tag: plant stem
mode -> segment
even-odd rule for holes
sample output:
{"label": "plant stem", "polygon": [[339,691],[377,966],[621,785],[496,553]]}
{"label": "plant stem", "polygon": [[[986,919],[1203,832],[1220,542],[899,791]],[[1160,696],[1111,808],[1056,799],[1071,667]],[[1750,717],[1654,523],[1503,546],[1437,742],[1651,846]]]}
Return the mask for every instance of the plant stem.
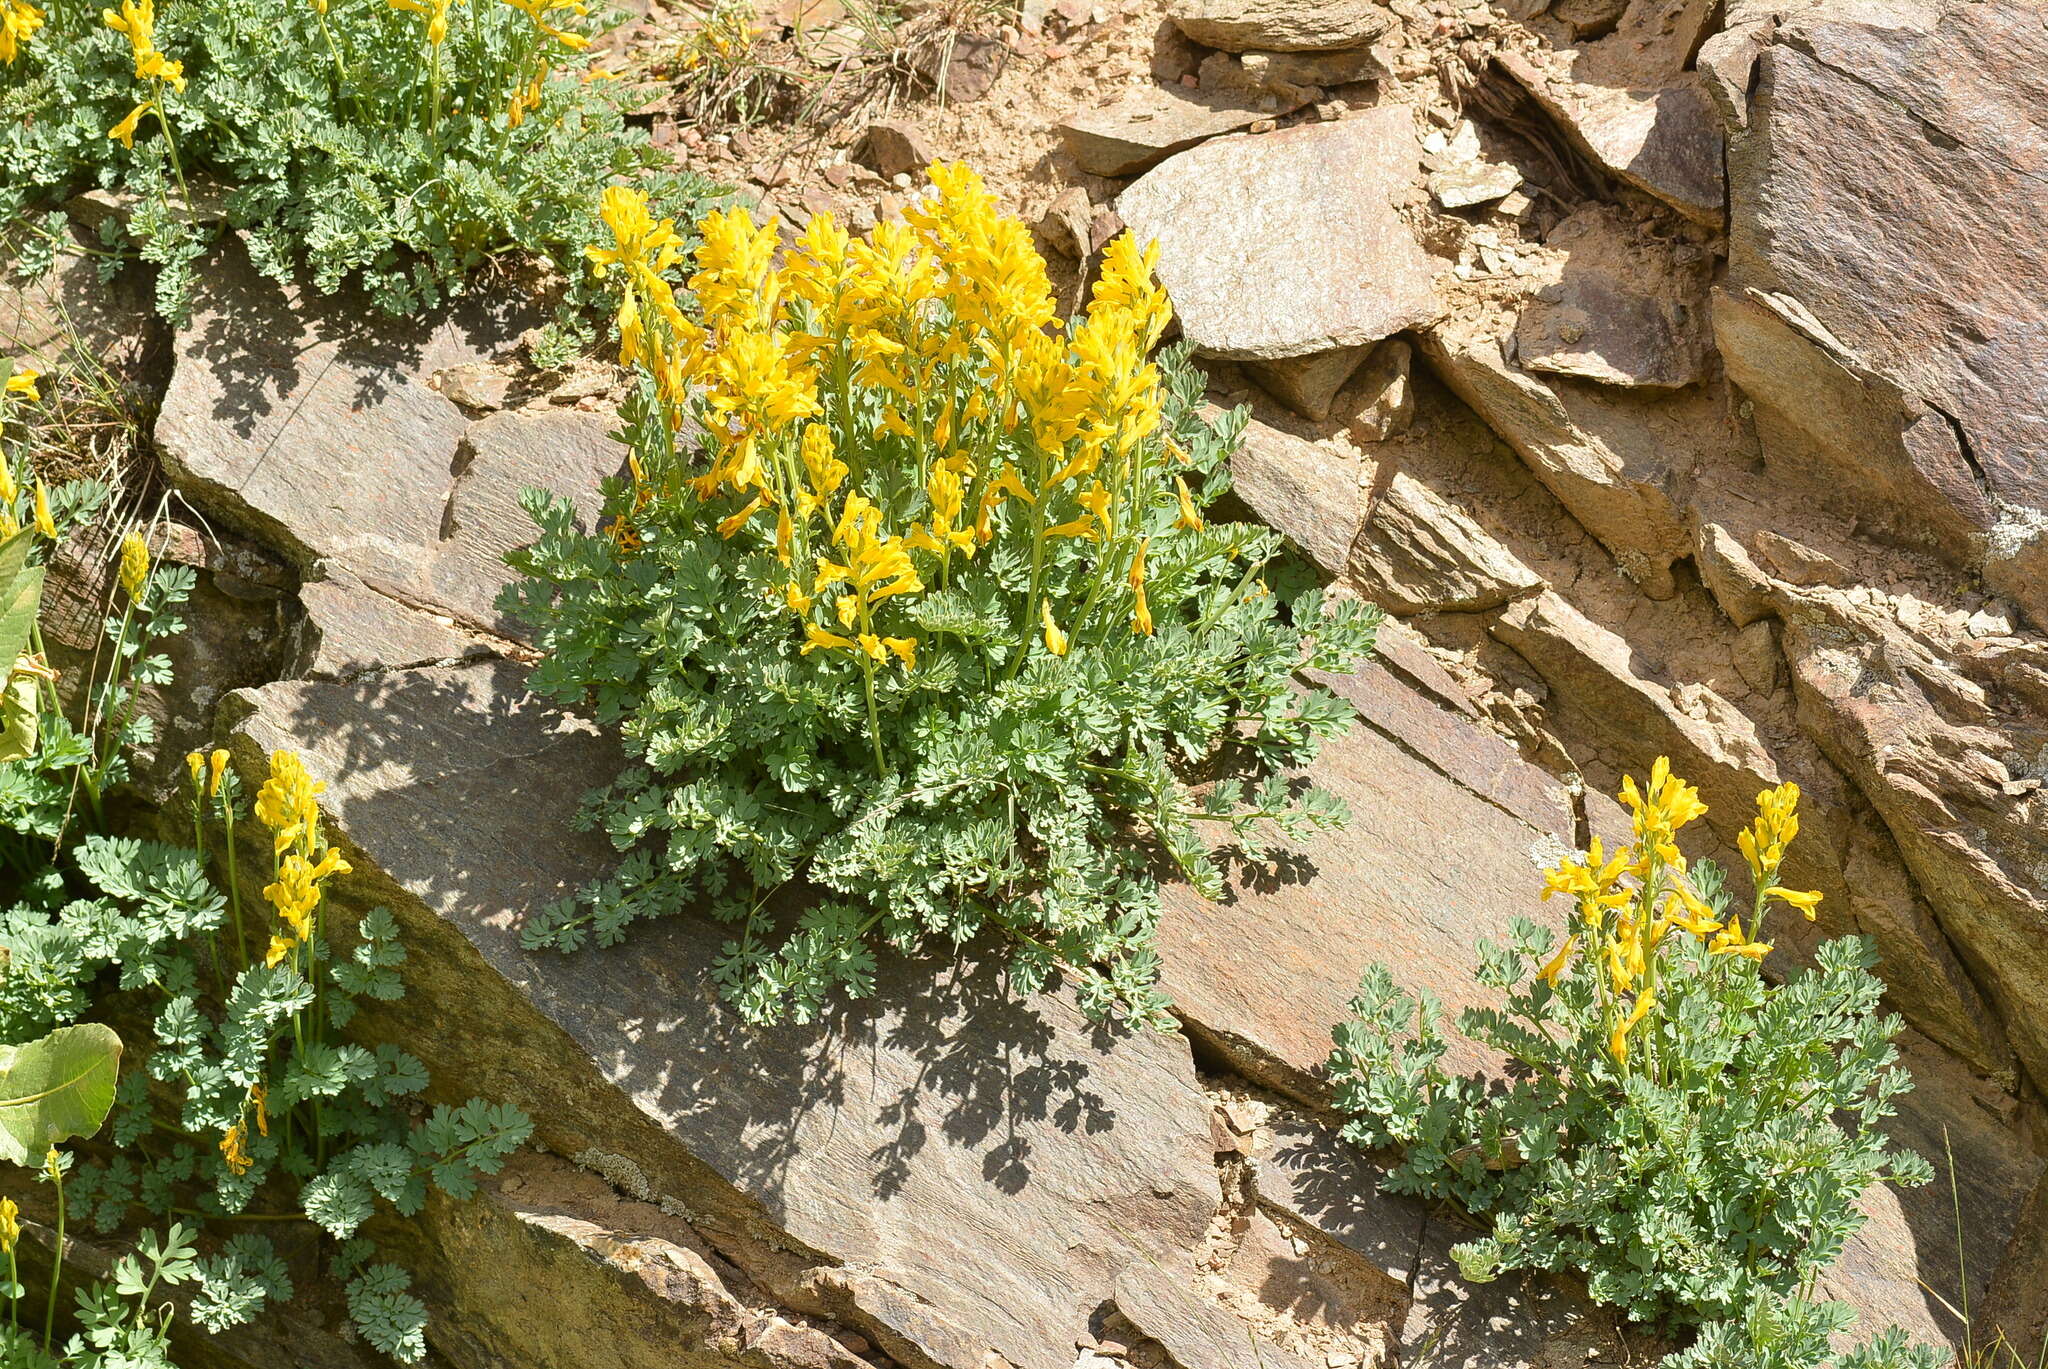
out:
{"label": "plant stem", "polygon": [[56,1207],[55,1244],[46,1311],[44,1350],[46,1354],[50,1352],[54,1336],[54,1326],[66,1239],[66,1209],[61,1168],[53,1167],[52,1177],[56,1192]]}

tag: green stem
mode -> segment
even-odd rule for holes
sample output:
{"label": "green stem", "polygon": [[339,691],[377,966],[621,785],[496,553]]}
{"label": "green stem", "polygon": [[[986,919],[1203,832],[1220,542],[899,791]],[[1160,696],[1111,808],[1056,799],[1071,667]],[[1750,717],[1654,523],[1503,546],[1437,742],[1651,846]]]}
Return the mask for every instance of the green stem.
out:
{"label": "green stem", "polygon": [[226,831],[226,855],[230,903],[241,967],[246,969],[250,963],[244,930],[239,885],[235,836],[235,818],[232,805],[223,794],[220,799]]}
{"label": "green stem", "polygon": [[63,1189],[62,1169],[58,1167],[52,1175],[56,1191],[56,1204],[55,1247],[46,1310],[44,1349],[46,1354],[50,1352],[54,1336],[54,1326],[66,1239],[66,1207]]}

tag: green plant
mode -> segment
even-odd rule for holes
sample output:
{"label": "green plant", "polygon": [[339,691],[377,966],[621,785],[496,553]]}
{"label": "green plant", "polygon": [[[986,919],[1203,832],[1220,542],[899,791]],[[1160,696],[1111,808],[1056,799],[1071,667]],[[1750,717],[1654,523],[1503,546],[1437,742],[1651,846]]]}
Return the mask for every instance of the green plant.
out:
{"label": "green plant", "polygon": [[[1184,347],[1148,360],[1170,311],[1135,243],[1116,243],[1086,317],[1061,330],[1031,237],[965,167],[934,167],[935,193],[910,218],[856,243],[821,216],[776,270],[775,233],[739,212],[709,216],[690,285],[702,319],[687,318],[665,278],[681,239],[627,190],[606,196],[614,245],[592,255],[620,286],[624,357],[643,373],[624,420],[633,478],[606,485],[604,530],[584,533],[567,502],[529,495],[540,530],[503,602],[538,628],[533,687],[621,725],[635,764],[588,802],[585,818],[626,854],[622,866],[531,922],[526,942],[569,949],[701,899],[738,929],[714,968],[725,993],[750,1020],[815,1017],[833,992],[867,993],[880,945],[911,952],[1006,932],[1017,982],[1027,990],[1063,971],[1091,1009],[1164,1026],[1152,941],[1162,857],[1209,895],[1223,890],[1205,827],[1253,848],[1342,820],[1339,802],[1288,776],[1353,717],[1332,693],[1294,685],[1301,667],[1346,671],[1371,647],[1377,611],[1308,587],[1287,597],[1280,539],[1261,527],[1206,522],[1245,415],[1204,416]],[[776,903],[781,890],[811,895],[791,918]],[[1206,765],[1214,781],[1198,794],[1187,777]]]}
{"label": "green plant", "polygon": [[[666,160],[623,121],[624,91],[584,59],[588,38],[579,0],[293,0],[165,0],[160,28],[153,0],[124,0],[102,20],[97,4],[58,5],[0,74],[0,209],[16,216],[88,184],[127,191],[127,213],[103,221],[101,246],[130,248],[156,267],[159,308],[175,320],[188,310],[194,269],[218,218],[243,231],[256,266],[283,281],[301,264],[324,293],[357,278],[380,310],[407,314],[457,291],[478,267],[520,253],[572,268],[592,235],[595,183],[657,170],[653,183],[679,206],[693,205],[707,193],[703,181],[661,170]],[[38,230],[53,242],[68,231],[54,212]]]}
{"label": "green plant", "polygon": [[[1499,1082],[1447,1073],[1439,1004],[1399,990],[1386,966],[1372,966],[1336,1037],[1329,1067],[1352,1140],[1401,1152],[1387,1187],[1457,1202],[1491,1229],[1453,1251],[1466,1277],[1482,1281],[1519,1268],[1584,1272],[1593,1297],[1658,1325],[1718,1324],[1683,1365],[1753,1364],[1730,1348],[1769,1334],[1796,1348],[1834,1312],[1783,1298],[1804,1296],[1863,1221],[1855,1200],[1873,1182],[1924,1183],[1932,1172],[1921,1157],[1891,1148],[1877,1127],[1910,1084],[1890,1040],[1902,1023],[1878,1012],[1882,992],[1870,943],[1857,937],[1823,943],[1813,966],[1772,985],[1761,973],[1767,913],[1780,902],[1811,914],[1818,897],[1778,883],[1784,851],[1798,830],[1796,785],[1766,791],[1742,844],[1756,887],[1747,909],[1732,913],[1724,875],[1710,861],[1688,866],[1674,834],[1706,809],[1660,758],[1644,792],[1627,780],[1622,797],[1634,811],[1633,841],[1610,859],[1597,842],[1550,873],[1545,891],[1574,899],[1574,928],[1560,949],[1552,930],[1518,918],[1508,944],[1481,946],[1477,981],[1505,1002],[1462,1012],[1459,1032],[1502,1056],[1509,1074]],[[1771,1363],[1818,1364],[1792,1347]]]}
{"label": "green plant", "polygon": [[[170,665],[149,644],[183,625],[168,612],[191,588],[191,571],[155,564],[145,536],[131,527],[120,539],[117,613],[106,620],[107,663],[85,682],[82,725],[68,721],[41,656],[37,629],[0,610],[0,648],[24,638],[33,718],[24,753],[0,762],[0,848],[16,874],[0,917],[0,1159],[46,1155],[45,1176],[56,1188],[58,1259],[71,1213],[110,1233],[141,1211],[191,1221],[118,1262],[113,1281],[78,1291],[80,1333],[52,1360],[56,1278],[41,1343],[13,1330],[0,1340],[0,1363],[82,1368],[164,1366],[170,1316],[150,1303],[157,1287],[186,1286],[191,1319],[210,1331],[242,1323],[293,1291],[284,1266],[264,1237],[244,1231],[202,1256],[192,1244],[216,1221],[306,1222],[339,1242],[333,1265],[358,1332],[375,1347],[409,1362],[423,1357],[426,1314],[402,1269],[375,1262],[359,1228],[381,1206],[412,1216],[431,1188],[466,1197],[531,1131],[519,1111],[482,1102],[419,1107],[427,1075],[418,1059],[390,1044],[371,1050],[342,1038],[360,1000],[399,998],[405,953],[388,910],[372,909],[343,958],[322,923],[326,882],[348,868],[322,834],[318,783],[290,753],[278,752],[252,806],[270,875],[259,910],[244,910],[238,830],[252,814],[225,751],[188,756],[192,847],[104,832],[103,794],[126,776],[132,748],[154,739],[134,696],[139,684],[168,681]],[[0,456],[0,604],[26,603],[45,556],[106,493],[15,489],[12,461]],[[114,1082],[119,1042],[104,1025],[74,1025],[109,987],[121,991],[124,1010],[153,1015],[143,1067]],[[97,1133],[111,1106],[114,1154],[77,1163],[53,1142]],[[12,1258],[19,1223],[11,1201],[0,1205],[0,1240]],[[217,887],[204,854],[217,827],[227,876]],[[33,399],[33,380],[7,391]],[[35,530],[5,529],[18,516]]]}

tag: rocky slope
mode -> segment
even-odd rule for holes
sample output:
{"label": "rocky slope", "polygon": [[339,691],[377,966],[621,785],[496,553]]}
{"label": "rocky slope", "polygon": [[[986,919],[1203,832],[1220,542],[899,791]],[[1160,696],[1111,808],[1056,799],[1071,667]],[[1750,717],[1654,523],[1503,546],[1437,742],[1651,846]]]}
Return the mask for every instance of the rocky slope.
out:
{"label": "rocky slope", "polygon": [[[1955,1305],[2024,1338],[2048,1322],[2041,1088],[2048,1077],[2048,444],[2041,420],[2048,25],[2020,3],[1535,0],[1177,0],[1166,25],[1026,5],[1026,21],[1151,51],[1141,85],[1044,133],[1060,194],[1045,229],[1083,275],[1114,216],[1163,243],[1160,268],[1223,401],[1255,405],[1237,493],[1340,583],[1404,616],[1378,665],[1337,684],[1364,719],[1317,767],[1357,817],[1292,868],[1250,872],[1223,904],[1173,897],[1162,948],[1185,1039],[1113,1039],[1056,993],[1018,997],[991,964],[893,967],[877,997],[811,1029],[742,1031],[705,982],[718,929],[680,920],[569,959],[518,950],[521,918],[603,866],[607,852],[569,829],[576,796],[617,761],[605,737],[522,693],[527,646],[491,606],[526,484],[583,496],[618,466],[603,372],[540,376],[520,362],[520,310],[481,299],[418,328],[376,326],[346,300],[309,304],[264,285],[226,248],[182,332],[156,433],[170,479],[218,536],[188,545],[212,607],[166,711],[172,756],[219,718],[244,766],[275,745],[308,752],[357,875],[345,907],[392,906],[414,947],[412,996],[367,1031],[406,1039],[451,1095],[499,1095],[534,1114],[543,1146],[471,1205],[435,1207],[408,1239],[436,1305],[435,1351],[454,1365],[910,1366],[914,1369],[1433,1365],[1486,1369],[1629,1361],[1645,1349],[1558,1282],[1462,1288],[1446,1258],[1456,1220],[1375,1193],[1370,1162],[1334,1138],[1318,1076],[1331,1025],[1368,960],[1467,1002],[1469,945],[1531,907],[1538,866],[1620,820],[1601,795],[1661,753],[1701,784],[1724,859],[1758,788],[1797,779],[1808,826],[1788,879],[1825,892],[1819,933],[1876,936],[1919,1086],[1899,1127],[1927,1155],[1954,1154],[1968,1285],[1947,1193],[1880,1194],[1831,1291],[1931,1339],[1956,1337]],[[994,83],[999,105],[1033,77],[1019,60]]]}

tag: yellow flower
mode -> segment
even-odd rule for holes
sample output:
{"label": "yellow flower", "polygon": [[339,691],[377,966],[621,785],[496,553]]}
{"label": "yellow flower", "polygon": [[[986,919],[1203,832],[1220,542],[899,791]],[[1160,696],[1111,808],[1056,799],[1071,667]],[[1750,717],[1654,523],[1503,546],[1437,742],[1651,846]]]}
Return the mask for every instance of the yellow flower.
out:
{"label": "yellow flower", "polygon": [[1150,539],[1141,539],[1129,573],[1129,583],[1135,595],[1133,618],[1133,628],[1138,634],[1150,636],[1155,630],[1147,599],[1145,585],[1145,561]]}
{"label": "yellow flower", "polygon": [[853,651],[857,649],[857,643],[851,638],[832,633],[814,624],[805,624],[806,639],[799,653],[808,656],[813,650],[828,649]]}
{"label": "yellow flower", "polygon": [[34,494],[34,523],[38,531],[45,537],[54,541],[59,537],[48,500],[46,487],[42,481],[38,480]]}
{"label": "yellow flower", "polygon": [[1615,1029],[1610,1037],[1610,1051],[1618,1063],[1626,1063],[1629,1051],[1627,1036],[1642,1020],[1653,1007],[1656,996],[1654,991],[1647,990],[1637,996],[1629,1014]]}
{"label": "yellow flower", "polygon": [[1635,835],[1643,849],[1669,865],[1679,868],[1683,864],[1670,840],[1677,830],[1706,813],[1708,807],[1699,801],[1697,788],[1671,775],[1669,758],[1660,756],[1654,762],[1646,791],[1639,791],[1633,777],[1624,777],[1620,798],[1632,810]]}
{"label": "yellow flower", "polygon": [[250,1086],[249,1099],[255,1110],[258,1131],[261,1136],[268,1137],[267,1098],[267,1086],[261,1083]]}
{"label": "yellow flower", "polygon": [[205,758],[202,752],[196,750],[188,753],[186,760],[191,777],[196,789],[199,783],[200,777],[205,764]]}
{"label": "yellow flower", "polygon": [[10,1198],[0,1198],[0,1253],[13,1253],[20,1239],[19,1208],[16,1202]]}
{"label": "yellow flower", "polygon": [[181,63],[170,59],[158,50],[137,57],[136,74],[139,78],[159,81],[172,85],[175,91],[182,94],[186,86]]}
{"label": "yellow flower", "polygon": [[1772,948],[1770,944],[1752,941],[1744,934],[1739,917],[1732,917],[1728,924],[1714,936],[1709,949],[1713,954],[1735,954],[1759,961],[1765,957]]}
{"label": "yellow flower", "polygon": [[154,50],[153,32],[154,20],[153,0],[120,0],[119,10],[103,9],[102,18],[107,27],[126,36],[137,59]]}
{"label": "yellow flower", "polygon": [[4,393],[21,395],[31,401],[40,400],[40,395],[37,383],[42,373],[32,368],[22,367],[12,371],[5,382]]}
{"label": "yellow flower", "polygon": [[1044,645],[1052,655],[1064,657],[1069,648],[1068,636],[1060,629],[1053,616],[1049,600],[1040,601]]}
{"label": "yellow flower", "polygon": [[1558,979],[1570,962],[1579,942],[1578,934],[1574,933],[1568,937],[1557,952],[1539,969],[1537,977],[1543,982],[1554,987]]}
{"label": "yellow flower", "polygon": [[1174,482],[1179,508],[1179,513],[1175,527],[1199,532],[1203,530],[1204,522],[1194,503],[1190,490],[1182,478],[1176,474]]}
{"label": "yellow flower", "polygon": [[313,780],[296,753],[288,750],[278,750],[272,754],[269,778],[259,789],[255,803],[255,812],[260,821],[274,830],[298,823],[310,828],[312,820],[317,818],[316,797],[325,791],[325,783]]}
{"label": "yellow flower", "polygon": [[[130,530],[122,539],[120,556],[119,575],[121,586],[131,599],[139,599],[148,581],[151,564],[151,559],[146,540],[137,532]],[[39,520],[41,515],[39,494]]]}
{"label": "yellow flower", "polygon": [[207,793],[209,798],[217,796],[220,789],[229,757],[229,753],[224,749],[217,749],[212,752],[208,762],[210,774]]}
{"label": "yellow flower", "polygon": [[44,21],[43,12],[25,0],[0,0],[0,64],[11,64],[17,59],[21,47]]}
{"label": "yellow flower", "polygon": [[1823,897],[1819,891],[1797,891],[1774,887],[1770,891],[1770,897],[1800,911],[1809,922],[1814,921],[1816,917],[1816,907]]}
{"label": "yellow flower", "polygon": [[246,1151],[247,1123],[239,1119],[225,1133],[219,1147],[228,1169],[237,1176],[244,1175],[252,1168],[253,1161]]}

